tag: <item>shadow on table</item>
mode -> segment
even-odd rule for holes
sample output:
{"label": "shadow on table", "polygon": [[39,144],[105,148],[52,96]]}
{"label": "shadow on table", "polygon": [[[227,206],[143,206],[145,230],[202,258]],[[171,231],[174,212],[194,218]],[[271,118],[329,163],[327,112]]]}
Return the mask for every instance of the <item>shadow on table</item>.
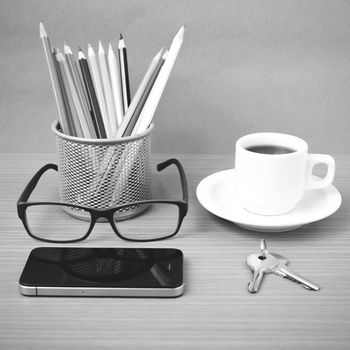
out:
{"label": "shadow on table", "polygon": [[[291,240],[291,239],[299,241],[318,240],[323,240],[331,234],[333,236],[340,234],[349,228],[350,230],[350,225],[347,219],[348,215],[347,212],[348,212],[347,208],[343,206],[335,213],[331,216],[322,220],[301,226],[300,228],[294,230],[283,232],[263,232],[253,231],[239,227],[234,223],[216,216],[212,213],[206,212],[207,217],[200,225],[201,232],[206,232],[216,230],[222,233],[234,233],[235,235],[255,237],[258,239],[263,238],[267,240],[276,238],[276,235],[279,240]],[[210,220],[211,224],[207,225]]]}

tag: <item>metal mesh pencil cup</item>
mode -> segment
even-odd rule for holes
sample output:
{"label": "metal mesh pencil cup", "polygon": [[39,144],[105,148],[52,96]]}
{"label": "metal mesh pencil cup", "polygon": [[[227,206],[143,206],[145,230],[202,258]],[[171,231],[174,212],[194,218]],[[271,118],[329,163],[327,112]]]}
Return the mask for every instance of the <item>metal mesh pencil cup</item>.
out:
{"label": "metal mesh pencil cup", "polygon": [[[143,133],[136,136],[131,136],[116,140],[106,139],[86,139],[65,135],[59,129],[59,125],[57,121],[52,124],[52,128],[56,136],[56,143],[58,162],[59,193],[62,201],[67,203],[86,206],[98,209],[102,209],[151,198],[151,166],[150,162],[152,125]],[[120,211],[117,220],[123,220],[138,215],[145,207],[134,206]],[[90,220],[90,215],[77,208],[70,210],[67,206],[64,210],[70,215],[83,220]]]}

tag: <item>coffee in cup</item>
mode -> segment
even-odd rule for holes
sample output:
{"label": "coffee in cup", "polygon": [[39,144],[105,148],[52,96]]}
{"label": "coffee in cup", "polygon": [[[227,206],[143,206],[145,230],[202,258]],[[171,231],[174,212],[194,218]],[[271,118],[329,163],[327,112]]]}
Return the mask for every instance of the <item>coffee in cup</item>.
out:
{"label": "coffee in cup", "polygon": [[[236,143],[235,169],[237,181],[237,193],[244,208],[253,213],[264,215],[281,215],[292,211],[303,196],[306,190],[325,188],[332,184],[335,172],[335,159],[329,155],[319,154],[308,154],[308,144],[303,140],[295,136],[277,133],[256,133],[240,138]],[[312,172],[314,166],[320,163],[327,164],[327,175],[322,179],[313,177]]]}

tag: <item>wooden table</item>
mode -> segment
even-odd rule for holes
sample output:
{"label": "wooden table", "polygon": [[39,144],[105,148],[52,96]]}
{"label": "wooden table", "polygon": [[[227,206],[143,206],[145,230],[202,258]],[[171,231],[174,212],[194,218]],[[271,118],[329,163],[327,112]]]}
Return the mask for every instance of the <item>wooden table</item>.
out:
{"label": "wooden table", "polygon": [[[16,212],[16,201],[28,180],[41,165],[57,160],[55,154],[2,154],[0,158],[0,270],[0,349],[21,348],[43,349],[56,348],[180,349],[283,349],[348,349],[350,345],[350,223],[349,216],[350,180],[350,156],[336,156],[337,168],[335,184],[343,195],[343,205],[334,215],[324,220],[307,225],[293,232],[264,234],[246,231],[209,213],[201,207],[196,198],[195,189],[200,180],[210,174],[224,169],[233,168],[233,156],[178,155],[187,173],[190,197],[189,211],[179,234],[175,238],[156,243],[139,244],[145,247],[175,247],[184,251],[186,291],[182,297],[173,299],[164,299],[24,297],[18,293],[18,280],[30,250],[35,247],[54,244],[44,244],[29,237],[24,230]],[[260,292],[254,295],[247,293],[247,284],[250,273],[244,262],[245,257],[258,249],[261,236],[265,238],[271,250],[287,256],[294,270],[322,286],[321,292],[309,292],[296,284],[273,276],[266,277]],[[95,246],[128,247],[136,244],[118,239],[107,224],[97,224],[89,239],[73,246]],[[168,170],[156,183],[158,190],[166,195],[180,196],[177,172]],[[167,159],[168,155],[152,156],[155,162]]]}

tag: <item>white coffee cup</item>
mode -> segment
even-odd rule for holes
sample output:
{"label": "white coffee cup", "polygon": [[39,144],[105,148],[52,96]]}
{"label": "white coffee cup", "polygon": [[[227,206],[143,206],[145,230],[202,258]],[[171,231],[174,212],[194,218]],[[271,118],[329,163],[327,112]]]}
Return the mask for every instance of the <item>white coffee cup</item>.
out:
{"label": "white coffee cup", "polygon": [[[325,188],[332,184],[335,172],[335,159],[329,155],[319,154],[308,154],[308,144],[303,140],[294,136],[278,133],[255,133],[240,138],[236,143],[235,169],[237,181],[237,193],[244,208],[253,213],[263,215],[279,215],[291,212],[303,197],[305,190]],[[327,164],[327,175],[322,179],[313,177],[312,172],[314,166],[320,163]],[[283,154],[271,154],[277,151]]]}

